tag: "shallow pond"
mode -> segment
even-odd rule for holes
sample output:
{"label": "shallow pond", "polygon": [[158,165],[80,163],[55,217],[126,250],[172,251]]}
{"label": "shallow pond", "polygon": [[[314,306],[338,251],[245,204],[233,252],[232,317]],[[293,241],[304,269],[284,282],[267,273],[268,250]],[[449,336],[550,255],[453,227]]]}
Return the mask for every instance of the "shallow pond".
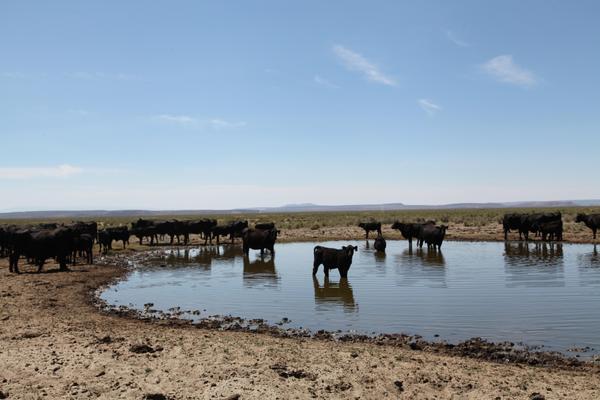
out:
{"label": "shallow pond", "polygon": [[386,255],[378,254],[364,242],[318,242],[330,248],[350,244],[359,246],[347,280],[340,280],[337,270],[331,271],[329,280],[325,279],[321,267],[316,277],[312,276],[312,249],[316,243],[288,243],[276,245],[276,256],[260,258],[258,252],[251,252],[249,258],[243,257],[239,246],[210,246],[193,249],[167,250],[137,267],[127,278],[103,292],[100,297],[111,305],[124,305],[143,310],[145,303],[154,303],[153,308],[165,311],[176,306],[184,310],[200,310],[201,314],[189,318],[200,318],[215,314],[264,319],[274,324],[285,318],[292,320],[283,327],[303,327],[314,331],[324,330],[364,333],[397,333],[418,334],[428,339],[436,337],[455,342],[478,336],[494,341],[510,341],[570,353],[576,348],[588,348],[586,355],[600,352],[600,258],[596,246],[568,244],[471,242],[445,242],[442,251],[409,249],[406,241],[389,241]]}

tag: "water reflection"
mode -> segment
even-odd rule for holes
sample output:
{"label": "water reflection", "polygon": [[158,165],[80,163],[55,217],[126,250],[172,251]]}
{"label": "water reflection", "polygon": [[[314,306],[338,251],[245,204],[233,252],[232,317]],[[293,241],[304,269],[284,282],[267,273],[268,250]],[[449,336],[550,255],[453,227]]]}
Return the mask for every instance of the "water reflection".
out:
{"label": "water reflection", "polygon": [[504,247],[504,255],[507,287],[565,287],[563,245],[560,243],[517,243],[505,242]]}
{"label": "water reflection", "polygon": [[578,265],[581,285],[587,287],[600,287],[600,254],[599,256],[597,245],[594,245],[591,252],[578,255]]}
{"label": "water reflection", "polygon": [[252,261],[247,257],[243,257],[243,280],[245,286],[263,286],[274,287],[279,285],[279,278],[276,270],[274,257],[271,257],[265,258],[258,258]]}
{"label": "water reflection", "polygon": [[395,271],[402,279],[399,285],[411,286],[422,285],[428,287],[446,287],[446,262],[442,251],[438,249],[424,249],[418,248],[414,251],[412,247],[409,247],[396,257],[400,266]]}
{"label": "water reflection", "polygon": [[325,278],[322,287],[317,276],[313,276],[313,283],[315,302],[318,306],[341,305],[343,306],[344,311],[351,312],[357,311],[358,307],[355,301],[352,287],[347,278],[340,278],[339,282],[334,282],[327,278]]}

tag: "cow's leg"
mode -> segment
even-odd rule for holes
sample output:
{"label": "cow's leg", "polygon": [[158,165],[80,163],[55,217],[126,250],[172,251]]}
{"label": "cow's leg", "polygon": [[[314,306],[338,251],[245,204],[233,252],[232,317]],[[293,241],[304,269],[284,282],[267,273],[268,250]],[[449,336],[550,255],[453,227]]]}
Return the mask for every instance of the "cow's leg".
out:
{"label": "cow's leg", "polygon": [[319,265],[320,267],[320,262],[317,260],[315,260],[313,264],[313,275],[316,275],[318,271]]}
{"label": "cow's leg", "polygon": [[593,229],[593,239],[596,240],[597,229]]}
{"label": "cow's leg", "polygon": [[330,277],[329,276],[329,268],[325,266],[324,267],[324,273],[326,278]]}
{"label": "cow's leg", "polygon": [[346,268],[341,268],[339,269],[340,275],[340,277],[343,279],[347,279],[348,269]]}

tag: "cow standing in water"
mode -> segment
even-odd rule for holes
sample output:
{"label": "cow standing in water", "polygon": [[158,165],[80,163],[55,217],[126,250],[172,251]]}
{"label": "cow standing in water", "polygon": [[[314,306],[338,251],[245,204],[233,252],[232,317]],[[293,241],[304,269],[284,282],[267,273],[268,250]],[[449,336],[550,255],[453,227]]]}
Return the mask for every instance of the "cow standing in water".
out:
{"label": "cow standing in water", "polygon": [[387,245],[385,240],[382,235],[378,235],[374,242],[374,247],[377,252],[381,252],[381,253],[385,252],[385,250]]}
{"label": "cow standing in water", "polygon": [[422,226],[427,225],[435,225],[435,221],[430,220],[430,221],[418,223],[405,223],[397,221],[391,226],[392,229],[399,230],[403,237],[407,239],[409,243],[409,247],[412,248],[412,239],[415,238],[418,240],[420,231],[421,233]]}
{"label": "cow standing in water", "polygon": [[342,249],[334,249],[321,246],[316,246],[313,252],[314,256],[313,271],[313,276],[317,273],[320,265],[323,264],[324,268],[324,273],[326,277],[329,277],[329,269],[338,269],[341,277],[346,278],[351,265],[354,252],[358,251],[358,247],[350,245],[347,246],[343,246]]}

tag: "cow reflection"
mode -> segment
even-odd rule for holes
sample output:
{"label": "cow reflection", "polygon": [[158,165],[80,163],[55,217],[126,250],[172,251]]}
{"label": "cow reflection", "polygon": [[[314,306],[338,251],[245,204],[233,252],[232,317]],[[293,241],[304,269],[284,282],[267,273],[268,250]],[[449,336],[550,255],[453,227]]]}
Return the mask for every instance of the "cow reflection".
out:
{"label": "cow reflection", "polygon": [[262,258],[258,258],[252,261],[247,257],[243,257],[243,277],[244,285],[251,286],[265,285],[272,286],[277,286],[279,282],[279,278],[277,274],[274,257]]}
{"label": "cow reflection", "polygon": [[343,306],[344,311],[350,312],[357,311],[358,307],[355,301],[352,287],[347,278],[340,278],[339,282],[332,282],[326,276],[322,287],[317,277],[313,275],[313,282],[315,301],[317,305],[339,305]]}
{"label": "cow reflection", "polygon": [[544,261],[550,263],[554,263],[562,261],[563,255],[563,247],[562,243],[543,243],[537,242],[533,244],[519,242],[517,243],[505,242],[505,259],[508,264],[516,264],[520,265],[528,261]]}
{"label": "cow reflection", "polygon": [[415,251],[411,246],[407,249],[403,251],[402,258],[405,261],[412,261],[416,257],[421,260],[423,265],[438,266],[445,266],[446,264],[443,252],[439,249],[433,247],[426,250],[418,247]]}
{"label": "cow reflection", "polygon": [[561,287],[565,286],[564,268],[563,245],[560,243],[554,243],[550,244],[537,242],[532,244],[526,243],[513,243],[507,242],[504,244],[505,250],[504,257],[505,261],[506,281],[506,287]]}
{"label": "cow reflection", "polygon": [[199,248],[170,250],[166,255],[164,259],[157,260],[157,263],[164,263],[172,268],[197,266],[209,270],[213,262],[218,262],[233,263],[235,259],[242,256],[242,252],[239,247],[229,246],[204,246]]}

